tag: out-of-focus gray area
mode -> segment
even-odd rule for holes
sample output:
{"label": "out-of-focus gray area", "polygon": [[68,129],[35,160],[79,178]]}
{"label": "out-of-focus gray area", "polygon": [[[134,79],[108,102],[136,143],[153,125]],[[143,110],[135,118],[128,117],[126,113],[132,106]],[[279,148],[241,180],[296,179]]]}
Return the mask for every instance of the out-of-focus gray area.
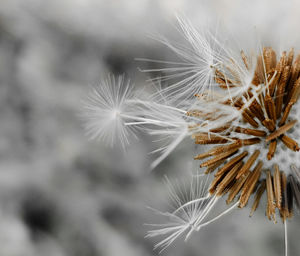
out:
{"label": "out-of-focus gray area", "polygon": [[[149,210],[147,206],[167,210],[165,186],[162,181],[163,175],[168,174],[171,178],[188,175],[193,164],[194,145],[188,140],[162,163],[156,170],[149,172],[149,164],[153,158],[148,154],[153,148],[150,138],[144,135],[138,140],[134,140],[125,153],[121,150],[108,148],[100,143],[89,142],[84,135],[81,118],[81,101],[89,91],[90,86],[94,86],[108,73],[117,75],[125,73],[139,87],[145,86],[147,74],[138,72],[137,66],[150,67],[155,65],[134,61],[138,57],[168,60],[173,55],[148,35],[162,34],[173,39],[178,37],[175,27],[175,13],[182,13],[197,24],[221,18],[227,21],[232,34],[251,27],[251,20],[260,33],[265,35],[261,40],[272,43],[272,39],[277,47],[299,41],[295,35],[299,20],[299,6],[292,2],[270,1],[240,4],[242,1],[226,1],[142,0],[62,0],[5,0],[0,2],[0,256],[70,256],[143,256],[158,255],[158,251],[153,251],[154,240],[144,239],[148,227],[143,223],[155,223],[162,220]],[[165,251],[162,255],[208,256],[227,255],[284,255],[284,235],[282,223],[273,224],[266,219],[261,208],[252,218],[248,217],[249,209],[237,210],[196,233],[185,243],[180,240]],[[290,255],[298,255],[300,247],[298,242],[300,222],[296,212],[294,220],[288,223]],[[285,36],[276,40],[276,30]]]}

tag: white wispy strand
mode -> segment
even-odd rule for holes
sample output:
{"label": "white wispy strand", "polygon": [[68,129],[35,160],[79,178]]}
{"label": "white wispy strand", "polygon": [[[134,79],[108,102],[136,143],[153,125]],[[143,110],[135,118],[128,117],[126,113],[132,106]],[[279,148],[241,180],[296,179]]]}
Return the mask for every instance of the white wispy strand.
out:
{"label": "white wispy strand", "polygon": [[[234,98],[238,98],[253,88],[252,79],[254,72],[254,56],[248,58],[248,67],[245,66],[240,56],[240,52],[235,52],[225,47],[223,43],[215,36],[207,30],[200,31],[196,30],[186,18],[177,17],[180,30],[186,42],[186,46],[176,43],[171,43],[166,39],[157,39],[171,49],[181,58],[182,62],[174,62],[150,60],[145,60],[165,64],[170,67],[145,70],[142,72],[153,72],[166,73],[162,76],[151,80],[157,82],[163,82],[177,80],[167,87],[159,90],[153,95],[153,99],[159,98],[163,95],[168,98],[168,103],[181,108],[186,111],[195,109],[207,113],[218,113],[219,118],[210,121],[200,118],[196,118],[187,120],[189,125],[197,124],[197,130],[192,130],[195,132],[209,132],[209,129],[217,128],[227,123],[237,119],[241,119],[242,109],[239,112],[235,107],[223,105],[225,101],[230,100],[234,104]],[[219,88],[215,81],[215,73],[217,69],[224,74],[226,79],[236,83],[232,89],[227,83],[228,88],[224,90]],[[182,131],[178,137],[177,143],[174,139],[174,147],[187,135],[191,133]],[[249,105],[255,98],[250,99],[246,99],[245,107]],[[205,99],[195,98],[195,94],[205,97]],[[258,94],[254,91],[255,96]],[[168,133],[168,131],[163,132]]]}
{"label": "white wispy strand", "polygon": [[148,133],[158,138],[156,141],[157,145],[161,145],[151,153],[159,153],[159,157],[153,161],[151,165],[151,169],[153,169],[171,153],[182,141],[185,137],[189,135],[188,123],[186,119],[186,111],[167,105],[163,105],[159,103],[151,102],[150,103],[144,102],[142,106],[146,116],[152,120],[157,120],[157,124],[154,123],[150,124],[144,128]]}
{"label": "white wispy strand", "polygon": [[[235,125],[239,124],[243,117],[242,116],[244,109],[248,108],[255,99],[259,101],[258,96],[261,92],[260,88],[258,85],[252,92],[253,96],[248,98],[242,97],[244,104],[243,108],[237,109],[234,105],[234,99],[232,101],[230,96],[235,97],[239,96],[238,98],[245,93],[245,88],[239,91],[231,89],[228,89],[228,95],[221,91],[214,91],[214,99],[207,99],[207,97],[199,97],[193,104],[190,110],[192,111],[195,110],[200,112],[202,116],[196,117],[188,120],[190,126],[194,127],[190,129],[189,133],[205,132],[210,133],[210,130],[221,127],[228,124]],[[232,104],[223,104],[227,100],[231,100]],[[206,119],[208,114],[212,118]],[[219,133],[214,135],[220,136]],[[248,89],[253,87],[249,86]]]}
{"label": "white wispy strand", "polygon": [[149,231],[146,237],[164,237],[155,245],[154,249],[160,249],[161,252],[171,245],[175,240],[181,236],[185,236],[185,242],[194,231],[199,231],[201,227],[205,226],[217,220],[235,208],[237,204],[235,204],[221,213],[217,217],[205,222],[204,221],[213,209],[219,198],[214,195],[212,196],[207,193],[209,175],[204,176],[200,175],[194,175],[189,186],[182,186],[176,181],[173,185],[167,178],[166,180],[169,190],[170,199],[173,204],[173,211],[169,212],[163,212],[153,209],[152,210],[157,214],[166,218],[167,222],[163,224],[147,224],[155,229]]}
{"label": "white wispy strand", "polygon": [[195,119],[187,116],[187,110],[191,104],[187,101],[184,106],[179,107],[174,105],[168,96],[161,88],[161,84],[159,80],[157,83],[153,83],[152,85],[155,90],[154,94],[150,95],[145,99],[135,99],[136,109],[140,114],[141,118],[137,118],[135,122],[127,122],[126,125],[138,125],[140,130],[145,132],[155,137],[154,143],[158,146],[151,153],[159,156],[151,163],[151,169],[153,169],[169,155],[186,137],[191,135],[188,127],[192,119]]}
{"label": "white wispy strand", "polygon": [[109,145],[120,145],[124,148],[130,141],[130,136],[135,136],[135,131],[139,129],[150,134],[158,137],[157,141],[158,147],[153,153],[159,153],[159,157],[152,163],[151,168],[155,168],[159,163],[171,153],[174,149],[188,134],[188,127],[189,123],[186,120],[186,110],[175,107],[169,104],[168,100],[161,96],[160,99],[149,96],[147,101],[137,98],[129,81],[122,76],[117,77],[109,76],[108,78],[100,82],[100,84],[91,91],[84,103],[84,114],[86,134],[92,139],[96,139],[104,142]]}
{"label": "white wispy strand", "polygon": [[163,90],[173,97],[173,101],[178,103],[182,100],[193,97],[197,93],[202,93],[205,89],[210,89],[215,86],[214,75],[214,67],[219,66],[228,59],[226,54],[221,45],[213,38],[211,34],[204,31],[204,30],[200,32],[196,30],[188,20],[177,16],[177,18],[180,30],[187,44],[185,45],[173,42],[173,44],[164,38],[155,38],[173,51],[181,60],[180,62],[172,62],[159,60],[143,59],[138,59],[140,60],[159,63],[168,65],[169,67],[155,69],[141,70],[144,72],[165,73],[166,75],[156,78],[164,82],[175,79],[179,81],[169,84],[171,85]]}
{"label": "white wispy strand", "polygon": [[84,117],[86,120],[85,126],[86,134],[92,139],[97,139],[102,141],[111,146],[115,144],[121,145],[123,147],[130,142],[128,136],[134,134],[134,126],[125,126],[125,120],[128,119],[127,116],[135,116],[134,109],[132,103],[133,93],[133,89],[130,81],[125,79],[123,75],[116,78],[113,76],[108,76],[108,78],[100,82],[100,84],[91,91],[84,104],[84,111],[85,109]]}
{"label": "white wispy strand", "polygon": [[[229,100],[233,101],[235,97],[243,95],[251,86],[251,78],[254,72],[253,68],[248,70],[240,60],[229,56],[235,56],[228,50],[222,49],[223,45],[210,33],[198,32],[186,19],[178,18],[178,22],[185,38],[188,43],[188,47],[163,41],[184,60],[175,67],[158,70],[165,72],[170,72],[175,74],[155,80],[160,86],[153,95],[148,95],[146,100],[135,98],[131,84],[121,76],[117,78],[111,76],[101,82],[98,87],[94,88],[85,104],[86,132],[91,139],[101,140],[110,145],[118,144],[124,148],[129,142],[130,135],[134,135],[137,128],[157,137],[156,142],[158,146],[154,153],[160,154],[151,166],[152,170],[164,159],[181,143],[183,139],[197,132],[205,132],[241,118],[243,109],[239,110],[229,105],[224,105],[224,101]],[[215,69],[219,70],[232,81],[232,73],[236,74],[239,86],[222,90],[215,86]],[[188,111],[195,109],[205,114],[213,114],[216,118],[209,120],[204,117],[187,116]],[[178,78],[178,82],[162,89],[159,83],[170,78]],[[247,99],[245,107],[252,101]],[[197,92],[199,97],[194,97]]]}

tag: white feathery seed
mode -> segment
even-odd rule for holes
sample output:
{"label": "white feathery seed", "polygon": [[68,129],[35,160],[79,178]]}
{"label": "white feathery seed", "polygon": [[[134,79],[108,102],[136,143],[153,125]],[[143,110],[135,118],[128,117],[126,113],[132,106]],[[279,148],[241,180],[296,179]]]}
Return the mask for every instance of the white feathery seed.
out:
{"label": "white feathery seed", "polygon": [[[160,60],[142,59],[137,59],[139,60],[153,62],[163,64],[167,66],[162,68],[141,70],[144,72],[161,73],[166,74],[151,80],[154,81],[159,80],[163,82],[171,81],[171,84],[167,88],[163,89],[165,93],[168,93],[174,103],[178,104],[183,100],[190,99],[197,93],[201,93],[206,90],[213,88],[215,84],[214,77],[214,67],[220,66],[227,58],[222,48],[211,34],[204,30],[199,33],[191,24],[188,20],[177,16],[180,31],[185,39],[186,45],[169,41],[164,38],[154,38],[158,41],[164,44],[170,49],[179,57],[181,61],[177,62],[164,61]],[[175,78],[177,82],[172,82]]]}
{"label": "white feathery seed", "polygon": [[154,229],[148,231],[147,237],[151,238],[156,237],[162,237],[162,239],[156,244],[154,248],[163,251],[172,244],[175,240],[181,236],[185,236],[185,240],[186,242],[193,232],[198,231],[203,227],[217,220],[238,206],[236,204],[226,209],[213,219],[207,220],[207,218],[216,204],[219,198],[213,195],[207,194],[209,175],[205,176],[198,174],[192,175],[190,181],[187,186],[186,183],[180,183],[176,181],[172,183],[167,177],[166,179],[166,183],[169,190],[169,195],[173,210],[169,212],[162,212],[155,209],[151,208],[155,213],[164,217],[167,221],[162,224],[146,224]]}
{"label": "white feathery seed", "polygon": [[127,120],[127,116],[135,116],[134,109],[130,101],[133,97],[133,88],[129,81],[124,78],[124,76],[120,76],[116,78],[113,76],[108,76],[108,78],[104,80],[96,87],[92,89],[84,104],[84,108],[85,112],[84,117],[86,121],[85,127],[86,133],[91,139],[96,139],[104,141],[107,144],[111,146],[115,144],[121,145],[123,147],[129,143],[129,136],[134,134],[134,127],[125,125],[125,120]]}

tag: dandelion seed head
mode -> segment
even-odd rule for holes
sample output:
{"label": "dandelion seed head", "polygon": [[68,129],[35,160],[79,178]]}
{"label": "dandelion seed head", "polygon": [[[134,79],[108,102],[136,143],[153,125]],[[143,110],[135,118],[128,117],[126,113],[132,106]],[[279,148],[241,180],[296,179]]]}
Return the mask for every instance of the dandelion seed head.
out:
{"label": "dandelion seed head", "polygon": [[[250,213],[251,217],[259,206],[265,207],[266,217],[276,223],[279,218],[284,222],[293,216],[296,209],[300,209],[300,165],[299,150],[300,104],[298,99],[300,95],[300,54],[294,55],[294,49],[277,53],[270,47],[263,47],[254,56],[241,51],[238,54],[226,47],[222,40],[209,31],[197,31],[187,19],[178,18],[178,23],[186,44],[172,43],[163,38],[158,40],[171,49],[180,58],[180,62],[151,61],[167,65],[166,67],[141,71],[164,74],[151,80],[154,84],[167,83],[168,87],[158,89],[153,95],[139,99],[134,97],[129,82],[125,82],[123,76],[117,79],[111,77],[101,83],[93,92],[86,104],[87,116],[86,131],[93,138],[97,138],[112,144],[118,143],[124,146],[129,143],[129,137],[137,128],[157,138],[155,142],[159,145],[153,153],[160,153],[150,167],[154,168],[162,161],[188,136],[205,150],[193,158],[199,162],[201,174],[194,175],[188,187],[175,185],[167,180],[173,205],[173,209],[165,212],[154,210],[168,221],[163,224],[149,225],[154,228],[148,232],[147,237],[163,237],[154,247],[163,251],[182,235],[187,240],[190,235],[236,208],[246,208],[252,196],[254,198]],[[211,212],[218,200],[226,196],[228,208],[212,219]]]}
{"label": "dandelion seed head", "polygon": [[[267,218],[276,222],[278,216],[284,222],[294,214],[293,200],[300,208],[300,172],[298,168],[300,166],[299,153],[300,148],[296,140],[299,136],[296,126],[299,119],[297,110],[300,84],[300,54],[294,59],[294,50],[277,54],[271,47],[265,47],[254,58],[246,55],[242,50],[238,59],[231,51],[225,49],[218,55],[213,52],[207,40],[193,29],[188,22],[179,21],[186,39],[190,43],[194,58],[201,56],[204,65],[194,64],[206,73],[202,77],[200,72],[196,75],[197,83],[194,83],[193,73],[188,73],[189,79],[183,79],[167,88],[162,90],[165,94],[176,95],[175,100],[181,103],[177,106],[182,106],[182,98],[191,104],[187,109],[188,134],[194,139],[196,144],[207,145],[207,151],[196,156],[194,160],[203,160],[199,167],[206,168],[205,174],[214,173],[208,189],[214,201],[228,194],[227,202],[229,211],[235,207],[244,208],[248,203],[251,196],[255,193],[250,215],[251,217],[259,205],[263,194],[267,194],[265,205]],[[187,239],[193,231],[198,231],[203,225],[200,213],[188,215],[185,219],[178,213],[186,212],[184,208],[195,201],[191,200],[166,215],[181,219],[177,224],[168,225],[163,228],[150,232],[151,236],[167,235],[156,247],[166,248],[179,236],[185,233]],[[195,59],[190,58],[187,52],[167,44],[190,63],[196,63]],[[181,77],[179,69],[167,69],[163,71],[176,72],[177,78]],[[187,95],[194,95],[196,100],[192,101]],[[221,46],[220,42],[214,38],[214,44]]]}
{"label": "dandelion seed head", "polygon": [[[230,65],[225,65],[221,68],[215,68],[215,82],[219,85],[219,89],[204,91],[200,94],[194,94],[198,101],[194,101],[187,112],[189,127],[189,131],[196,144],[204,145],[208,147],[207,151],[196,156],[194,160],[203,160],[199,167],[206,168],[205,174],[215,176],[210,180],[208,190],[213,201],[228,194],[227,203],[232,205],[227,210],[229,211],[237,207],[244,209],[253,193],[255,194],[250,216],[254,213],[259,205],[263,194],[267,195],[265,205],[267,218],[277,223],[277,217],[281,218],[283,222],[292,217],[296,208],[293,203],[300,208],[300,193],[299,146],[296,140],[299,136],[297,127],[298,121],[298,100],[300,89],[300,54],[293,63],[293,49],[288,54],[284,51],[277,62],[275,50],[267,46],[258,57],[255,68],[251,68],[246,55],[242,52],[243,65],[249,72],[238,72],[242,70],[237,62],[232,60]],[[185,234],[185,239],[205,225],[211,223],[214,219],[204,223],[200,216],[204,216],[210,207],[203,209],[195,214],[186,214],[186,207],[203,198],[199,197],[184,204],[178,204],[177,209],[172,213],[167,214],[173,218],[179,218],[179,221],[150,232],[151,236],[167,236],[156,247],[166,248],[180,235]],[[177,202],[182,203],[178,197],[173,196]],[[251,81],[249,78],[252,73]],[[179,215],[183,213],[187,215]]]}
{"label": "dandelion seed head", "polygon": [[[300,81],[299,75],[300,69],[300,54],[294,59],[294,49],[290,49],[289,53],[283,52],[278,61],[275,52],[271,47],[264,47],[262,53],[257,58],[256,66],[251,84],[241,95],[236,94],[229,99],[224,98],[223,104],[239,111],[240,115],[228,122],[205,133],[195,133],[194,138],[196,144],[217,145],[206,152],[195,156],[196,161],[210,157],[211,158],[201,163],[200,167],[207,167],[206,174],[217,170],[209,189],[210,193],[219,196],[229,195],[226,203],[230,204],[237,196],[240,208],[247,206],[250,196],[255,192],[255,197],[251,212],[251,216],[258,206],[262,195],[265,190],[267,195],[266,210],[266,216],[276,222],[276,215],[280,216],[283,221],[293,216],[292,202],[294,197],[298,207],[300,206],[300,192],[299,188],[300,180],[297,175],[299,163],[299,146],[296,140],[299,136],[296,126],[298,122],[297,105],[299,95]],[[230,88],[240,87],[241,80],[233,68],[227,68],[237,82],[233,82],[231,78],[226,78],[224,71],[216,71],[216,80],[221,89],[230,91]],[[200,110],[195,110],[192,115],[202,116],[207,119],[219,119],[214,113],[209,115]],[[246,56],[242,54],[245,66],[249,68]],[[294,113],[290,111],[294,108]]]}

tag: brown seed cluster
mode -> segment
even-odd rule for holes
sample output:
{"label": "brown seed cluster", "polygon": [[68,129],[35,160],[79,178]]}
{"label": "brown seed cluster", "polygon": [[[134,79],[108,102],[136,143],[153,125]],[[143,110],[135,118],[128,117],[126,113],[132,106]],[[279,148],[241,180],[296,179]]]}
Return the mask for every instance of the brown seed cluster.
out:
{"label": "brown seed cluster", "polygon": [[[271,170],[264,169],[263,163],[274,158],[278,143],[283,143],[288,149],[296,152],[300,149],[298,143],[286,133],[296,124],[298,120],[289,120],[289,115],[293,106],[297,102],[300,91],[300,54],[294,59],[294,49],[290,49],[289,53],[283,52],[278,61],[275,52],[271,47],[266,47],[257,59],[256,67],[252,81],[253,87],[241,96],[229,100],[223,103],[231,106],[241,111],[243,119],[238,125],[228,124],[212,130],[208,133],[197,133],[193,135],[196,144],[216,144],[213,148],[204,153],[195,156],[196,161],[206,159],[199,167],[206,167],[206,174],[216,171],[208,192],[220,196],[228,194],[227,202],[229,205],[237,196],[239,201],[239,207],[242,208],[246,206],[251,195],[255,194],[250,217],[257,208],[262,196],[266,192],[267,199],[266,206],[266,216],[275,221],[276,207],[283,221],[293,216],[293,200],[300,206],[300,172],[296,167],[287,178],[285,172],[281,170],[276,163]],[[215,70],[215,80],[221,89],[225,89],[242,86],[240,77],[232,68],[226,67],[226,70]],[[247,56],[241,51],[241,57],[246,69],[250,67]],[[260,150],[262,143],[268,145],[268,153],[264,156]],[[187,113],[191,116],[204,116],[200,111],[193,110]],[[257,145],[257,149],[251,152],[246,148],[251,145]],[[215,117],[205,114],[204,118],[211,120]],[[238,134],[244,134],[243,139],[239,138]],[[202,95],[195,95],[201,98]]]}

